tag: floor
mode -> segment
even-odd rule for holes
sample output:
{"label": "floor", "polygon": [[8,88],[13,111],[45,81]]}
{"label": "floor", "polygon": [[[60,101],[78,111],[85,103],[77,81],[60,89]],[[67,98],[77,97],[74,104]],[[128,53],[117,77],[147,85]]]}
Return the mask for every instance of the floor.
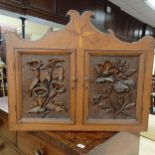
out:
{"label": "floor", "polygon": [[140,144],[139,155],[155,155],[155,115],[151,115],[150,113],[149,118],[148,130],[147,132],[143,132],[141,133]]}
{"label": "floor", "polygon": [[155,155],[155,141],[151,140],[141,136],[140,141],[140,148],[139,155]]}

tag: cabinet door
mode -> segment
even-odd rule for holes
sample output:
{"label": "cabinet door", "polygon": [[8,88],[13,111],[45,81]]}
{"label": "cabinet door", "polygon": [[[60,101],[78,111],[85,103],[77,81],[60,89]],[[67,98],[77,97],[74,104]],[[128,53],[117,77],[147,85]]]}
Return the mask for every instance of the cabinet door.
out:
{"label": "cabinet door", "polygon": [[123,131],[147,130],[147,122],[149,110],[149,104],[151,88],[151,78],[153,59],[154,39],[147,37],[136,43],[127,43],[119,41],[114,35],[106,34],[99,32],[92,26],[90,18],[91,12],[86,12],[80,16],[78,12],[72,10],[67,13],[71,15],[71,20],[64,30],[54,32],[50,32],[42,39],[35,42],[26,42],[18,38],[12,34],[8,34],[6,39],[9,89],[9,98],[10,128],[13,130],[56,130],[93,131],[109,131],[113,130],[118,131],[125,130]]}
{"label": "cabinet door", "polygon": [[[74,117],[75,95],[75,63],[75,51],[59,50],[34,50],[36,51],[26,49],[24,50],[15,50],[15,65],[16,87],[16,113],[16,120],[12,120],[17,122],[17,129],[22,124],[29,124],[28,127],[34,130],[41,128],[41,124],[44,128],[48,129],[47,125],[52,125],[58,128],[59,125],[68,124],[74,124]],[[26,129],[26,125],[22,130]],[[14,126],[11,127],[14,128]]]}
{"label": "cabinet door", "polygon": [[111,129],[119,126],[119,129],[126,129],[126,128],[130,129],[130,126],[132,126],[132,130],[137,125],[141,124],[142,115],[145,113],[143,107],[143,98],[144,92],[143,94],[144,84],[143,86],[144,79],[144,75],[145,67],[144,69],[145,59],[145,54],[140,51],[123,51],[123,53],[120,51],[86,51],[85,56],[86,60],[85,67],[85,106],[84,110],[85,118],[84,123],[94,125],[102,125],[98,128],[103,128],[111,126]]}

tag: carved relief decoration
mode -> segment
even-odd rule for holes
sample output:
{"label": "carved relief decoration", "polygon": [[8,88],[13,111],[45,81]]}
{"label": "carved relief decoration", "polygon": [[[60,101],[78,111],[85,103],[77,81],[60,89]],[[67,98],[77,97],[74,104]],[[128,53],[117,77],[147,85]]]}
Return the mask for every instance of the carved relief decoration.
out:
{"label": "carved relief decoration", "polygon": [[[108,57],[102,61],[94,66],[94,70],[95,74],[94,78],[94,83],[93,87],[95,87],[96,92],[97,93],[93,92],[93,96],[90,98],[90,102],[92,105],[92,109],[93,117],[100,117],[108,119],[128,119],[133,118],[135,117],[136,99],[136,91],[135,93],[137,82],[137,77],[138,59],[135,57],[131,58],[129,57],[124,58],[118,57],[107,59]],[[130,58],[131,59],[132,59],[132,66],[131,63]]]}
{"label": "carved relief decoration", "polygon": [[27,118],[28,116],[33,117],[42,117],[40,118],[51,117],[50,114],[54,113],[56,117],[62,116],[66,117],[62,114],[64,114],[68,112],[68,107],[65,102],[69,102],[61,97],[62,96],[67,99],[67,94],[66,96],[67,91],[65,77],[65,73],[64,64],[66,63],[64,59],[52,57],[50,58],[47,57],[45,58],[39,56],[30,59],[25,56],[23,58],[23,65],[25,69],[23,71],[23,84],[25,85],[23,93],[23,99],[26,95],[27,97],[24,101],[24,114]]}
{"label": "carved relief decoration", "polygon": [[51,110],[53,110],[57,112],[59,112],[67,110],[62,102],[59,104],[54,102],[54,97],[59,93],[63,93],[65,90],[64,86],[59,83],[59,82],[63,80],[64,76],[64,70],[62,66],[59,66],[55,67],[55,64],[63,62],[63,60],[53,59],[49,59],[48,62],[49,63],[45,66],[43,66],[43,64],[41,60],[33,60],[29,62],[27,62],[27,65],[32,72],[34,73],[34,77],[33,82],[32,80],[29,90],[31,98],[32,96],[36,97],[35,104],[36,102],[36,107],[35,105],[32,109],[28,110],[28,113],[42,113],[46,114],[47,113]]}

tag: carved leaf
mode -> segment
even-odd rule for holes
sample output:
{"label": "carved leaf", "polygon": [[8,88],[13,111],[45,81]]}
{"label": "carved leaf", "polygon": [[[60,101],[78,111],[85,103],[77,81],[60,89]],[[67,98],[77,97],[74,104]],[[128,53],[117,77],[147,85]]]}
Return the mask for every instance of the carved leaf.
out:
{"label": "carved leaf", "polygon": [[103,114],[111,114],[113,112],[111,108],[106,108],[108,109],[104,109]]}
{"label": "carved leaf", "polygon": [[91,98],[91,103],[94,104],[98,104],[98,103],[102,97],[102,94],[99,94],[95,95],[95,96]]}
{"label": "carved leaf", "polygon": [[125,71],[125,75],[127,76],[130,76],[136,72],[136,69],[128,69],[126,73]]}
{"label": "carved leaf", "polygon": [[31,83],[30,88],[29,86],[30,94],[31,95],[32,95],[32,91],[37,84],[38,84],[39,80],[36,76]]}
{"label": "carved leaf", "polygon": [[129,79],[127,80],[122,80],[122,84],[123,83],[131,87],[132,89],[134,86],[135,85],[133,80]]}
{"label": "carved leaf", "polygon": [[55,112],[56,106],[56,105],[52,103],[50,103],[46,105],[46,108],[49,110],[54,110]]}
{"label": "carved leaf", "polygon": [[64,70],[62,66],[56,66],[53,71],[52,77],[54,78],[51,78],[57,81],[62,81],[64,77]]}
{"label": "carved leaf", "polygon": [[43,107],[39,109],[38,112],[41,113],[45,112],[47,110]]}
{"label": "carved leaf", "polygon": [[64,102],[60,101],[55,101],[55,103],[53,104],[60,106],[64,106]]}
{"label": "carved leaf", "polygon": [[115,83],[114,86],[114,90],[119,93],[126,92],[130,91],[129,90],[129,86],[125,84],[121,81],[119,81]]}
{"label": "carved leaf", "polygon": [[105,102],[101,102],[97,105],[101,108],[104,109],[111,109],[111,108],[110,104],[104,103]]}
{"label": "carved leaf", "polygon": [[46,111],[46,109],[44,108],[40,108],[42,107],[38,106],[33,108],[29,110],[28,109],[28,113],[42,113]]}
{"label": "carved leaf", "polygon": [[57,112],[61,112],[66,110],[62,107],[58,106],[57,105],[55,111]]}
{"label": "carved leaf", "polygon": [[65,111],[65,107],[63,106],[58,105],[51,103],[50,103],[46,105],[46,107],[48,110],[52,110],[56,112],[58,112]]}
{"label": "carved leaf", "polygon": [[133,103],[126,104],[123,109],[127,109],[126,110],[133,108],[135,105],[134,101]]}
{"label": "carved leaf", "polygon": [[123,96],[119,98],[118,101],[120,107],[122,107],[124,104],[124,97]]}
{"label": "carved leaf", "polygon": [[100,77],[96,79],[96,83],[100,83],[109,82],[114,82],[114,79],[111,77]]}
{"label": "carved leaf", "polygon": [[52,86],[55,92],[59,93],[63,93],[65,91],[65,87],[62,85],[56,82],[54,82],[53,81]]}
{"label": "carved leaf", "polygon": [[121,112],[127,116],[132,116],[133,115],[130,111],[126,110],[125,110]]}

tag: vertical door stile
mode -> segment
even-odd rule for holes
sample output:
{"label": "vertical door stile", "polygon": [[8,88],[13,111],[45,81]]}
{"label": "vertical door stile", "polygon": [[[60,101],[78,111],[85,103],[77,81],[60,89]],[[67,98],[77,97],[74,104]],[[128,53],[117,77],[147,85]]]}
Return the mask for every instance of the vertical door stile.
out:
{"label": "vertical door stile", "polygon": [[85,73],[84,76],[84,114],[85,112],[84,118],[84,122],[86,122],[88,118],[88,109],[89,111],[88,105],[89,91],[90,78],[89,75],[89,55],[86,51],[84,54],[85,59],[84,70],[85,68],[84,73]]}
{"label": "vertical door stile", "polygon": [[71,93],[71,100],[70,98],[71,102],[70,110],[71,112],[71,118],[73,119],[73,123],[74,125],[76,120],[75,116],[76,118],[75,114],[76,102],[76,94],[77,82],[76,67],[76,51],[75,51],[71,53],[71,62],[70,66],[71,70],[71,79],[70,77],[71,83],[70,87]]}
{"label": "vertical door stile", "polygon": [[78,78],[77,87],[77,97],[76,112],[76,125],[82,125],[83,123],[83,96],[84,88],[83,90],[84,80],[84,66],[83,68],[84,64],[84,53],[83,49],[79,48],[77,50],[77,58],[76,56],[77,60],[76,68],[77,70],[76,69],[77,73],[77,80]]}

